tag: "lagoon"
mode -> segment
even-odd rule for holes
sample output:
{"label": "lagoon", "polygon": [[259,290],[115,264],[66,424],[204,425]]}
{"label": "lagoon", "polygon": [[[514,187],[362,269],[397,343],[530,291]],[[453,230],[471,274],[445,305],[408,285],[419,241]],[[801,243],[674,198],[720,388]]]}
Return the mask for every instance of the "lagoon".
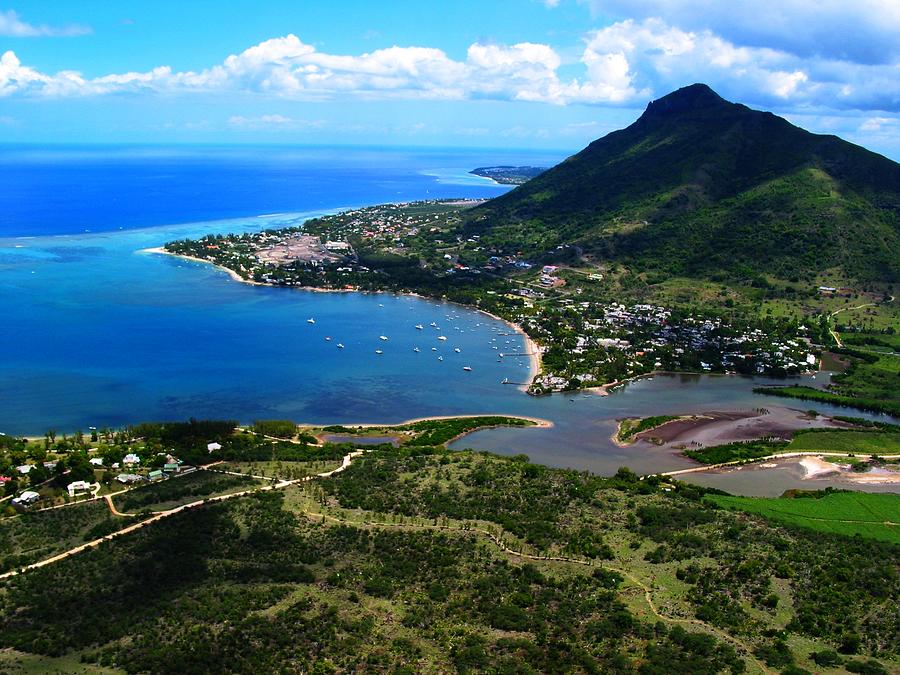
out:
{"label": "lagoon", "polygon": [[[533,461],[609,474],[624,464],[641,473],[690,467],[688,460],[644,444],[621,449],[610,441],[618,417],[783,406],[786,401],[752,394],[752,386],[771,380],[713,376],[661,375],[628,384],[605,398],[590,393],[532,398],[501,381],[524,382],[529,366],[526,357],[498,357],[499,352],[524,352],[522,338],[505,324],[457,305],[389,294],[323,293],[240,284],[210,265],[141,252],[172,239],[285,226],[339,207],[392,200],[390,193],[409,199],[456,196],[489,197],[509,189],[466,175],[466,167],[498,163],[485,154],[448,152],[440,156],[367,151],[368,171],[333,169],[324,179],[322,159],[306,164],[305,184],[318,186],[312,198],[290,194],[280,168],[260,170],[268,182],[280,186],[271,197],[223,195],[225,213],[252,208],[263,214],[143,228],[145,216],[131,219],[135,207],[101,209],[79,192],[77,181],[105,177],[93,190],[122,190],[132,200],[151,185],[160,203],[144,198],[153,218],[174,220],[190,189],[166,190],[194,174],[156,175],[151,170],[159,160],[153,155],[140,180],[121,178],[122,160],[113,156],[103,168],[79,173],[77,161],[103,165],[98,156],[57,158],[56,164],[76,163],[58,170],[49,160],[45,175],[31,166],[22,194],[0,189],[0,281],[0,303],[4,316],[0,362],[0,432],[39,435],[51,428],[69,432],[94,426],[121,426],[142,421],[213,417],[249,422],[263,418],[287,418],[302,423],[393,423],[423,416],[465,414],[516,414],[551,420],[552,429],[490,429],[469,435],[452,444],[508,454],[528,454]],[[283,206],[317,206],[327,184],[343,186],[324,207],[273,214]],[[21,202],[30,190],[47,198],[32,220]],[[214,188],[207,175],[196,188],[203,204]],[[857,414],[841,408],[802,403],[826,413]],[[541,157],[499,158],[516,164],[540,164]],[[46,191],[60,181],[73,196]],[[227,190],[237,168],[217,188]],[[193,173],[204,174],[204,164],[194,162]]]}

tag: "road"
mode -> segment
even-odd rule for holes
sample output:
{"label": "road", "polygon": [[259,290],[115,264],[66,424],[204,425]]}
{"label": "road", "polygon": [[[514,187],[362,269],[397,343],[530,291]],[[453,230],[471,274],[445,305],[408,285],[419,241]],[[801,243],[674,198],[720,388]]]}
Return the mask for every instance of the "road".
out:
{"label": "road", "polygon": [[[89,549],[94,548],[103,543],[134,532],[159,521],[187,510],[201,507],[207,504],[220,502],[260,492],[282,489],[294,484],[320,478],[327,478],[343,471],[350,467],[354,459],[364,454],[365,450],[359,449],[345,455],[340,466],[330,471],[294,480],[285,480],[243,491],[199,500],[158,513],[145,520],[128,526],[118,531],[93,540],[46,559],[26,566],[18,570],[13,570],[0,575],[0,580],[15,576],[31,570],[43,567],[65,559]],[[112,502],[111,495],[104,496],[113,514],[121,516],[129,516],[118,511]]]}

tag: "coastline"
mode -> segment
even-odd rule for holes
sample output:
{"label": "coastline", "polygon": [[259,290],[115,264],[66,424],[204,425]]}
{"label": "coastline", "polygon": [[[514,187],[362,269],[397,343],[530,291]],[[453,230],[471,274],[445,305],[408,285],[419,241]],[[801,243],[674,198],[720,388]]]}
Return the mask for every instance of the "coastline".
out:
{"label": "coastline", "polygon": [[[518,324],[478,308],[450,301],[445,301],[485,315],[508,326],[523,338],[525,351],[529,359],[529,367],[528,382],[517,386],[524,394],[542,370],[541,352],[536,342]],[[276,288],[281,286],[243,278],[233,270],[209,260],[171,252],[161,246],[141,249],[136,253],[166,255],[194,262],[210,265],[225,272],[235,281],[256,286],[266,286]],[[370,293],[356,289],[333,289],[305,286],[293,286],[292,289],[319,293]],[[415,292],[371,291],[371,293],[390,293],[402,297],[412,297],[425,300],[436,301],[437,299],[428,297]],[[423,419],[443,419],[440,417],[435,417]]]}
{"label": "coastline", "polygon": [[233,280],[251,285],[262,286],[268,285],[261,282],[245,279],[236,272],[231,269],[208,260],[187,255],[172,253],[161,246],[159,247],[152,247],[138,250],[137,253],[146,254],[159,254],[210,265],[227,273]]}
{"label": "coastline", "polygon": [[[526,392],[536,378],[543,370],[542,354],[538,345],[525,331],[520,325],[482,309],[473,308],[478,312],[505,324],[521,335],[527,355],[529,358],[529,367],[528,382],[524,384],[518,385],[519,391]],[[470,309],[474,309],[465,305],[460,305]]]}

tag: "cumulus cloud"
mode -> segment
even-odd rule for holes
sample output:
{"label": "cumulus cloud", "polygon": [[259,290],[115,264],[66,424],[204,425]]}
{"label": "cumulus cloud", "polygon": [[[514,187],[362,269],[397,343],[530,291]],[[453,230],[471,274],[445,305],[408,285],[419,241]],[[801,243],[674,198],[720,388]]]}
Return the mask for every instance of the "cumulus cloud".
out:
{"label": "cumulus cloud", "polygon": [[54,27],[46,25],[36,25],[24,22],[14,10],[0,11],[0,36],[10,37],[75,36],[89,34],[93,31],[88,27],[80,25],[70,25],[59,27]]}
{"label": "cumulus cloud", "polygon": [[730,0],[726,2],[687,0],[583,0],[590,5],[594,15],[626,19],[658,18],[687,30],[710,30],[728,40],[745,46],[774,48],[805,57],[845,60],[868,64],[883,64],[895,62],[900,53],[900,3],[894,0]]}
{"label": "cumulus cloud", "polygon": [[825,58],[803,58],[789,52],[765,47],[750,47],[733,43],[709,30],[689,31],[673,26],[658,18],[639,21],[631,19],[618,22],[589,34],[582,59],[588,70],[589,87],[608,87],[610,100],[627,100],[661,94],[688,83],[698,81],[706,82],[727,97],[759,105],[783,106],[817,106],[826,108],[900,110],[900,64],[861,64]]}
{"label": "cumulus cloud", "polygon": [[[0,55],[0,96],[52,97],[106,95],[228,93],[302,101],[358,99],[404,99],[449,100],[486,99],[538,102],[562,105],[571,103],[634,106],[691,82],[707,82],[726,97],[756,105],[784,109],[811,107],[900,111],[900,64],[863,64],[832,58],[805,58],[781,49],[741,45],[708,30],[687,30],[655,17],[642,20],[626,19],[586,34],[578,65],[567,64],[566,72],[581,71],[565,80],[560,75],[563,65],[560,55],[550,45],[526,42],[510,45],[472,44],[463,59],[451,59],[443,50],[426,47],[391,47],[356,55],[324,53],[293,35],[266,40],[203,70],[177,72],[164,65],[145,72],[125,72],[90,79],[75,71],[46,74],[22,63],[12,50]],[[278,121],[256,119],[255,124],[278,125]]]}

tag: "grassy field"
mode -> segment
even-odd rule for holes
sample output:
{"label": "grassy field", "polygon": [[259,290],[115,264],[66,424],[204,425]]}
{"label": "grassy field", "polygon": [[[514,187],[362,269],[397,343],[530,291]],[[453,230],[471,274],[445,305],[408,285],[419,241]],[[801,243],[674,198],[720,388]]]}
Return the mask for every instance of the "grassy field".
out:
{"label": "grassy field", "polygon": [[132,512],[145,510],[158,511],[175,507],[202,498],[246,490],[262,483],[255,479],[206,471],[200,471],[183,477],[174,477],[164,481],[140,487],[113,498],[119,511]]}
{"label": "grassy field", "polygon": [[752,513],[781,522],[820,531],[851,536],[855,535],[900,544],[900,496],[891,494],[875,494],[856,492],[836,492],[817,498],[757,498],[711,495],[704,498],[724,508]]}
{"label": "grassy field", "polygon": [[797,434],[787,448],[787,452],[803,451],[824,452],[842,452],[860,454],[877,454],[881,455],[900,454],[900,432],[840,431],[816,431],[816,432]]}

